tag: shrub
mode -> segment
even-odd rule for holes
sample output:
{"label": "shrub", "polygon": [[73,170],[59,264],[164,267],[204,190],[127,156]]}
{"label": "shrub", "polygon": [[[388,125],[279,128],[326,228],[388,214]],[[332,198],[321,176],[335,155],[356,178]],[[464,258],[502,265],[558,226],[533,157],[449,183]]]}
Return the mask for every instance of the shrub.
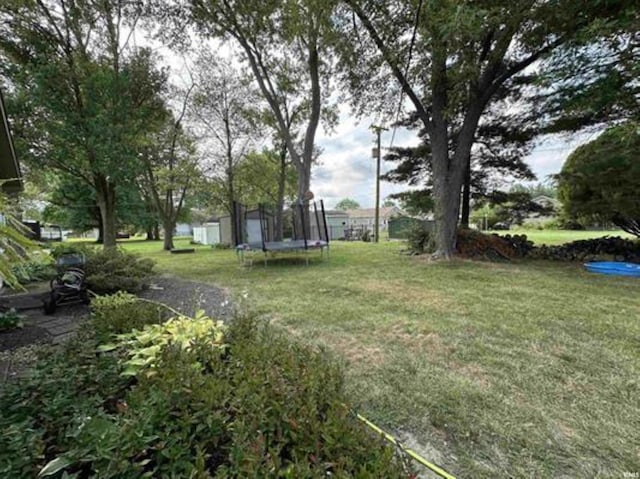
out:
{"label": "shrub", "polygon": [[72,436],[77,436],[80,431],[79,426],[91,417],[104,415],[115,411],[112,404],[130,385],[132,379],[121,377],[117,356],[95,355],[96,340],[85,332],[59,350],[49,349],[41,356],[29,376],[18,382],[4,385],[0,400],[0,477],[35,477],[46,462],[55,458],[58,452],[67,448]]}
{"label": "shrub", "polygon": [[23,326],[22,318],[17,312],[16,310],[12,308],[5,312],[0,312],[0,332],[9,330],[17,328]]}
{"label": "shrub", "polygon": [[408,228],[407,239],[408,247],[411,253],[420,254],[428,252],[433,252],[434,242],[433,244],[432,230],[421,223],[417,223]]}
{"label": "shrub", "polygon": [[146,258],[142,258],[138,255],[119,248],[105,249],[70,243],[58,245],[52,249],[51,254],[55,259],[64,254],[77,253],[84,254],[86,262],[85,268],[87,284],[90,290],[97,294],[107,294],[122,291],[136,293],[146,288],[148,279],[153,273],[155,264],[153,260]]}
{"label": "shrub", "polygon": [[393,449],[385,445],[350,415],[345,406],[340,368],[325,356],[292,342],[265,325],[260,325],[249,319],[238,319],[231,323],[225,338],[228,347],[223,355],[207,335],[197,335],[186,347],[170,340],[156,351],[154,374],[149,376],[143,368],[135,378],[121,375],[131,355],[121,348],[97,355],[98,341],[90,327],[58,353],[45,355],[32,375],[22,381],[7,385],[0,400],[0,476],[5,477],[35,477],[38,473],[77,478],[194,477],[408,477]]}
{"label": "shrub", "polygon": [[38,281],[51,280],[56,274],[56,270],[49,257],[44,257],[36,258],[34,253],[34,259],[17,264],[12,267],[12,271],[18,282],[23,285]]}
{"label": "shrub", "polygon": [[94,299],[91,304],[93,312],[91,322],[94,330],[99,338],[107,341],[112,335],[126,333],[134,329],[141,329],[146,325],[159,323],[167,319],[168,310],[160,305],[144,301],[131,294],[124,292],[118,292],[109,296],[99,296]]}
{"label": "shrub", "polygon": [[146,287],[148,278],[152,275],[155,264],[153,260],[146,258],[142,258],[138,255],[117,248],[102,250],[94,250],[87,259],[86,269],[88,286],[93,291],[99,294],[119,291],[138,292]]}
{"label": "shrub", "polygon": [[[190,351],[198,345],[203,344],[222,353],[227,348],[223,341],[225,328],[221,321],[215,322],[200,312],[195,318],[180,317],[172,318],[160,324],[148,324],[141,330],[134,330],[128,333],[117,335],[113,343],[100,346],[97,350],[105,352],[121,349],[128,358],[123,364],[125,368],[122,374],[134,376],[146,370],[147,375],[155,374],[158,361],[163,349],[170,345],[177,347],[184,351]],[[202,366],[198,363],[193,363],[192,368],[196,365]]]}

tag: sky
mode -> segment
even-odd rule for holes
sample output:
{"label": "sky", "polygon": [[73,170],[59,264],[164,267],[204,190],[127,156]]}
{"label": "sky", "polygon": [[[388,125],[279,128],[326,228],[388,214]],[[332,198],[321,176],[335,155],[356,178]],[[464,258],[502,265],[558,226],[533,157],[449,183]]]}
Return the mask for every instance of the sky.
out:
{"label": "sky", "polygon": [[[355,200],[364,208],[375,207],[375,184],[376,162],[372,155],[376,135],[368,128],[373,122],[365,119],[358,121],[344,108],[340,115],[340,122],[333,132],[319,131],[317,143],[323,150],[319,164],[312,172],[311,188],[316,198],[322,198],[328,208],[332,208],[339,200],[347,197]],[[526,160],[540,181],[545,181],[549,175],[559,172],[566,158],[576,147],[589,140],[594,134],[583,134],[579,135],[548,137],[538,142]],[[392,146],[414,146],[418,141],[415,132],[404,129],[397,129]],[[407,185],[397,184],[381,181],[381,202],[388,195],[408,189]],[[383,131],[381,139],[383,155],[390,144],[393,131]],[[393,164],[382,161],[381,174],[393,168]]]}

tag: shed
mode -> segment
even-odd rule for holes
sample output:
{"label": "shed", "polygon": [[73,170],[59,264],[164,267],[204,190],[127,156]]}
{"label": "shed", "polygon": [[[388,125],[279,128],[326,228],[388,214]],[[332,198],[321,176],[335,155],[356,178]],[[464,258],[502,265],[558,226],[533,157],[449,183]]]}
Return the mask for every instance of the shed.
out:
{"label": "shed", "polygon": [[[345,232],[349,227],[349,217],[346,211],[338,210],[327,210],[325,213],[326,222],[328,235],[330,240],[345,239]],[[312,224],[312,230],[317,227]]]}
{"label": "shed", "polygon": [[193,240],[198,243],[206,245],[213,245],[221,243],[220,228],[220,223],[207,223],[201,226],[193,228]]}
{"label": "shed", "polygon": [[421,225],[429,231],[434,231],[435,227],[435,222],[432,220],[424,220],[407,216],[400,216],[389,219],[388,225],[389,239],[407,239],[411,229]]}
{"label": "shed", "polygon": [[[261,215],[259,208],[246,210],[240,219],[243,224],[243,242],[250,243],[258,243],[262,242],[262,231],[265,231],[266,237],[271,237],[274,230],[274,215],[268,211],[263,211],[264,220],[262,226],[260,222]],[[220,230],[220,242],[224,244],[234,245],[231,228],[231,219],[230,214],[219,218]]]}

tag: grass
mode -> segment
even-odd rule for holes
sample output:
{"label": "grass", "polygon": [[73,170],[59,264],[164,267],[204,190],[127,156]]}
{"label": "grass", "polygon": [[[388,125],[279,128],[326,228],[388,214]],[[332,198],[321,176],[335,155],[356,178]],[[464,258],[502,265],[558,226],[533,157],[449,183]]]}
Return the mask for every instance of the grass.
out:
{"label": "grass", "polygon": [[437,263],[399,254],[402,243],[333,243],[330,262],[321,263],[317,254],[308,268],[292,259],[250,269],[238,267],[234,252],[198,247],[195,254],[177,256],[162,252],[158,242],[123,242],[125,246],[157,260],[162,271],[227,287],[239,298],[247,293],[249,306],[301,340],[322,347],[346,363],[347,388],[355,406],[371,419],[403,436],[407,442],[460,477],[487,478],[617,477],[640,471],[640,320],[640,280],[592,275],[583,271],[579,265],[538,262],[499,264],[464,261]]}
{"label": "grass", "polygon": [[526,230],[505,231],[495,231],[499,234],[524,234],[532,241],[536,244],[557,245],[573,241],[587,239],[597,238],[605,236],[620,236],[624,238],[633,238],[631,235],[621,230],[605,231],[583,231],[561,230]]}

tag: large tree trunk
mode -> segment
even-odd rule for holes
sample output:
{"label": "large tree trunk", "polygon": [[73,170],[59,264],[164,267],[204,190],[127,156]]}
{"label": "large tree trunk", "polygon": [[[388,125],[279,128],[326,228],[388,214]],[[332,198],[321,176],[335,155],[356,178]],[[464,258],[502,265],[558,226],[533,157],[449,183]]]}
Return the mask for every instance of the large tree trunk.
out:
{"label": "large tree trunk", "polygon": [[455,255],[456,249],[457,228],[459,219],[462,188],[469,165],[470,156],[476,129],[482,111],[483,105],[481,101],[477,101],[471,105],[467,111],[462,127],[457,135],[455,151],[450,154],[449,149],[449,126],[445,114],[447,102],[446,79],[446,64],[443,56],[439,60],[440,68],[434,72],[433,101],[433,127],[430,134],[432,149],[434,208],[436,226],[435,237],[436,250],[433,257],[449,259]]}
{"label": "large tree trunk", "polygon": [[468,162],[464,178],[462,197],[461,213],[460,224],[462,228],[469,228],[470,214],[470,200],[471,178],[471,171],[470,156]]}
{"label": "large tree trunk", "polygon": [[286,166],[287,149],[285,143],[280,149],[280,153],[279,158],[280,162],[279,167],[278,187],[276,205],[276,210],[274,220],[274,241],[282,241],[283,237],[284,207],[284,201],[286,181]]}
{"label": "large tree trunk", "polygon": [[232,135],[228,113],[226,111],[223,120],[225,128],[226,150],[226,169],[227,191],[227,201],[230,215],[231,233],[231,238],[234,246],[244,241],[244,238],[239,238],[237,211],[235,205],[236,196],[235,191],[234,162],[232,140]]}
{"label": "large tree trunk", "polygon": [[449,259],[454,256],[456,245],[456,235],[459,215],[460,195],[461,183],[455,184],[454,180],[450,174],[445,177],[434,177],[434,213],[436,225],[435,234],[435,242],[436,250],[433,257]]}
{"label": "large tree trunk", "polygon": [[156,221],[153,226],[153,240],[158,241],[160,240],[160,236],[159,225]]}
{"label": "large tree trunk", "polygon": [[96,242],[98,244],[103,244],[104,240],[104,230],[102,221],[102,217],[99,207],[97,211],[97,216],[98,232],[98,236]]}
{"label": "large tree trunk", "polygon": [[115,207],[116,200],[115,185],[103,177],[98,177],[96,182],[97,192],[97,202],[99,207],[102,220],[103,232],[103,245],[105,249],[116,247],[116,237],[117,233]]}
{"label": "large tree trunk", "polygon": [[433,257],[449,259],[455,255],[456,233],[459,215],[460,197],[463,175],[463,171],[459,172],[454,168],[455,164],[449,156],[446,134],[444,138],[432,138],[433,178],[435,233],[434,237],[436,250]]}
{"label": "large tree trunk", "polygon": [[175,227],[175,222],[170,220],[163,221],[163,231],[164,235],[163,244],[163,250],[169,251],[174,248],[173,239],[173,235]]}
{"label": "large tree trunk", "polygon": [[297,232],[300,239],[308,239],[310,236],[310,228],[311,224],[309,214],[309,201],[306,196],[310,189],[310,163],[297,168],[298,173],[298,177],[296,223]]}
{"label": "large tree trunk", "polygon": [[151,226],[147,226],[146,231],[146,241],[151,241],[154,239],[153,234],[153,226],[149,225]]}

